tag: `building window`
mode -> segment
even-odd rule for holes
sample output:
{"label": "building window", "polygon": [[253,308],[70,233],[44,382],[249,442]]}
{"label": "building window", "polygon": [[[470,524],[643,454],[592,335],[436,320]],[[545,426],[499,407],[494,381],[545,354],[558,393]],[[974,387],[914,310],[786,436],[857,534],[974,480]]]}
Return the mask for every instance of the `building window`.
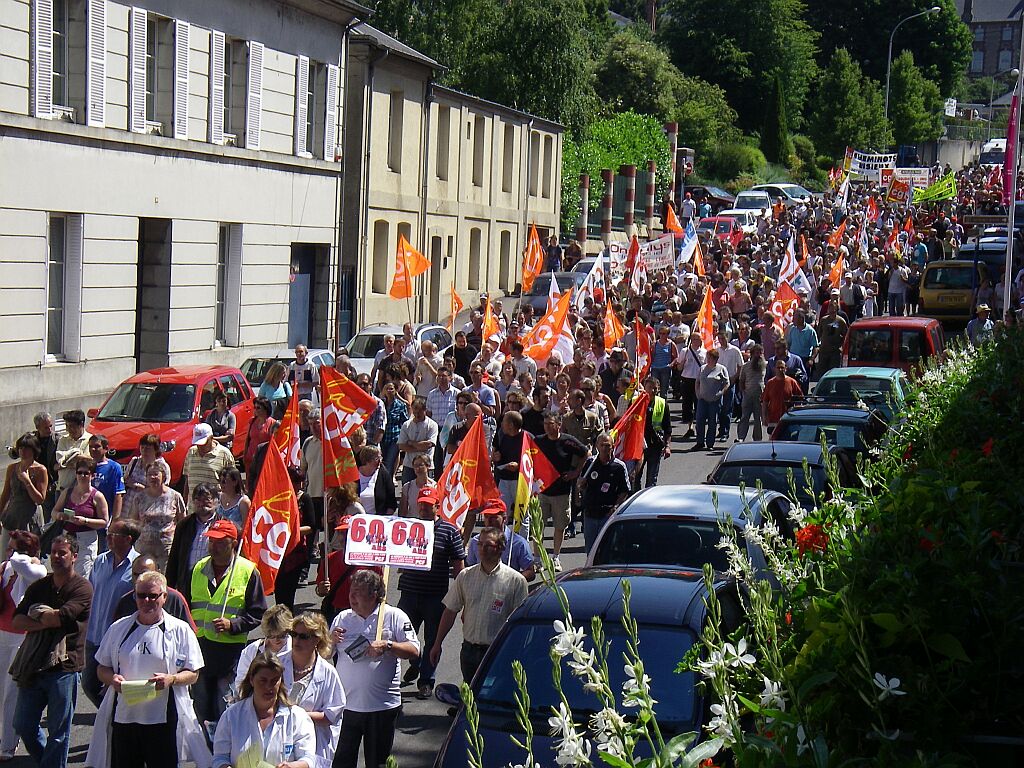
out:
{"label": "building window", "polygon": [[326,67],[323,63],[310,61],[306,101],[306,151],[313,157],[323,158],[325,146],[324,141],[324,124],[326,113]]}
{"label": "building window", "polygon": [[1013,52],[1007,49],[1004,49],[999,51],[997,70],[1002,71],[1011,69]]}
{"label": "building window", "polygon": [[529,149],[528,181],[529,195],[534,196],[538,196],[538,184],[541,143],[539,133],[531,131]]}
{"label": "building window", "polygon": [[479,115],[474,117],[473,128],[473,145],[472,182],[475,186],[482,187],[484,183],[484,148],[486,135],[485,130],[485,118]]}
{"label": "building window", "polygon": [[215,340],[222,344],[226,343],[226,337],[225,330],[227,325],[225,312],[227,296],[230,230],[229,226],[221,224],[219,228],[217,259],[215,319]]}
{"label": "building window", "polygon": [[468,290],[479,290],[480,286],[480,273],[481,251],[482,237],[480,228],[472,228],[470,231],[469,254],[468,285]]}
{"label": "building window", "polygon": [[78,361],[81,343],[80,319],[81,301],[83,236],[83,216],[71,214],[54,214],[49,217],[47,257],[45,361],[52,362],[60,360]]}
{"label": "building window", "polygon": [[447,106],[439,106],[438,115],[436,170],[437,178],[443,181],[447,181],[449,177],[449,172],[451,132],[451,108]]}
{"label": "building window", "polygon": [[47,356],[56,359],[62,358],[64,353],[65,274],[66,266],[66,221],[65,216],[50,216],[47,270],[48,275],[47,288],[47,321],[46,352]]}
{"label": "building window", "polygon": [[552,193],[554,150],[553,136],[545,136],[543,144],[544,148],[543,157],[543,165],[542,194],[544,198],[550,198]]}
{"label": "building window", "polygon": [[982,72],[984,68],[984,62],[985,58],[984,51],[975,50],[972,56],[971,67],[970,65],[971,72],[976,73]]}
{"label": "building window", "polygon": [[499,261],[499,290],[507,291],[510,284],[509,277],[511,257],[511,232],[507,230],[502,230],[500,234]]}
{"label": "building window", "polygon": [[512,191],[512,182],[513,172],[515,131],[513,126],[505,124],[503,132],[503,153],[502,176],[502,191],[507,193]]}
{"label": "building window", "polygon": [[378,220],[374,223],[372,252],[373,256],[372,269],[372,293],[383,295],[388,292],[387,278],[389,262],[389,251],[388,247],[389,233],[389,224],[387,220]]}
{"label": "building window", "polygon": [[145,118],[148,130],[166,135],[171,135],[164,127],[171,124],[173,110],[174,78],[174,29],[171,20],[147,13],[146,26],[145,55]]}
{"label": "building window", "polygon": [[69,54],[68,37],[69,29],[68,0],[53,0],[52,61],[52,97],[54,106],[61,106],[66,107],[70,105],[68,90],[68,68]]}
{"label": "building window", "polygon": [[401,173],[402,165],[404,122],[404,93],[400,91],[392,91],[390,95],[390,107],[388,141],[388,167],[392,172]]}
{"label": "building window", "polygon": [[1001,35],[1002,41],[1007,42],[1011,42],[1013,39],[1014,26],[1008,25],[1003,27],[1001,31]]}
{"label": "building window", "polygon": [[232,103],[231,96],[233,92],[232,86],[234,79],[234,53],[236,45],[232,40],[226,38],[224,44],[223,70],[222,74],[223,88],[223,133],[234,135],[232,128]]}
{"label": "building window", "polygon": [[984,42],[985,36],[985,31],[984,27],[980,26],[976,26],[973,31],[974,37],[974,41],[980,43]]}

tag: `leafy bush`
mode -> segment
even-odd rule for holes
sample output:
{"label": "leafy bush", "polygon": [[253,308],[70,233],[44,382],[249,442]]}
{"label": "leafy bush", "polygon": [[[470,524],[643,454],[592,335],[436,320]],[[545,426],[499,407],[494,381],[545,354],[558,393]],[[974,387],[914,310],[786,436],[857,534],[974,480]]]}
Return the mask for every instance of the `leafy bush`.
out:
{"label": "leafy bush", "polygon": [[706,161],[706,172],[724,179],[733,179],[742,174],[760,175],[766,171],[767,161],[764,155],[757,147],[742,143],[728,143],[720,146],[709,154]]}
{"label": "leafy bush", "polygon": [[794,154],[802,168],[814,167],[816,163],[816,156],[814,144],[810,138],[801,134],[794,134],[791,138]]}

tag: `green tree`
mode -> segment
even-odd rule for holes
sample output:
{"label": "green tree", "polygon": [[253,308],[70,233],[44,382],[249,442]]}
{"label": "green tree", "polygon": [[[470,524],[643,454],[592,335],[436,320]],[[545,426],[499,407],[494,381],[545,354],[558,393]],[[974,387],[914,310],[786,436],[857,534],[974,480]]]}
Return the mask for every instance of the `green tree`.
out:
{"label": "green tree", "polygon": [[954,0],[818,0],[808,4],[808,21],[820,34],[820,64],[824,66],[829,52],[840,47],[847,48],[854,59],[860,62],[866,75],[883,83],[885,78],[890,34],[900,20],[935,6],[942,8],[940,13],[921,16],[900,26],[895,36],[894,55],[905,49],[910,50],[926,78],[936,83],[943,95],[951,95],[970,63],[973,45],[971,31],[961,20]]}
{"label": "green tree", "polygon": [[839,158],[847,145],[864,150],[889,146],[891,139],[885,119],[883,98],[877,83],[863,75],[859,66],[853,61],[845,48],[839,48],[834,53],[829,63],[815,83],[815,108],[809,116],[809,133],[818,151]]}
{"label": "green tree", "polygon": [[910,144],[937,139],[943,132],[943,101],[937,85],[924,77],[920,70],[915,66],[913,53],[905,51],[893,61],[890,85],[889,114],[895,144]]}
{"label": "green tree", "polygon": [[771,99],[766,110],[764,127],[761,136],[761,148],[769,162],[789,165],[793,154],[787,126],[783,88],[780,76],[776,73],[772,84]]}
{"label": "green tree", "polygon": [[761,127],[770,94],[764,85],[778,73],[782,81],[791,128],[799,128],[810,83],[814,77],[817,34],[805,21],[805,8],[802,0],[762,0],[752,3],[747,0],[667,0],[663,22],[659,29],[659,39],[670,53],[673,61],[684,74],[700,77],[723,88],[730,103],[737,110],[740,124],[744,129],[755,130]]}

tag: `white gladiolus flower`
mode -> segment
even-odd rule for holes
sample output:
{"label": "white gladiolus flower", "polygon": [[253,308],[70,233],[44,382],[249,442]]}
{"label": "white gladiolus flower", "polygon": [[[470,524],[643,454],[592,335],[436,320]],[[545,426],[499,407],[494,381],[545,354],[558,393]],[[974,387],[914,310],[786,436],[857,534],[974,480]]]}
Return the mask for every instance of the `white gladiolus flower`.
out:
{"label": "white gladiolus flower", "polygon": [[716,673],[722,670],[726,667],[726,661],[721,651],[713,650],[706,661],[697,661],[697,668],[703,676],[710,679],[715,677]]}
{"label": "white gladiolus flower", "polygon": [[786,706],[786,702],[781,684],[773,681],[763,675],[764,685],[764,689],[761,694],[760,699],[760,705],[764,708],[785,711]]}
{"label": "white gladiolus flower", "polygon": [[796,737],[797,739],[797,751],[798,757],[802,755],[810,748],[803,725],[798,725]]}
{"label": "white gladiolus flower", "polygon": [[551,730],[551,735],[554,736],[575,728],[572,719],[572,715],[564,702],[560,702],[558,710],[552,716],[548,718],[548,723]]}
{"label": "white gladiolus flower", "polygon": [[623,702],[624,707],[652,706],[657,702],[650,697],[650,677],[643,673],[638,679],[636,670],[632,664],[626,663],[624,667],[627,677],[622,686]]}
{"label": "white gladiolus flower", "polygon": [[756,662],[756,657],[752,654],[747,652],[747,642],[745,638],[741,638],[738,642],[735,647],[730,643],[725,643],[723,647],[724,653],[728,660],[729,665],[735,668],[742,667],[751,668]]}
{"label": "white gladiolus flower", "polygon": [[570,615],[564,623],[559,620],[554,620],[554,627],[556,634],[552,645],[554,653],[560,657],[564,657],[571,654],[575,654],[577,649],[582,650],[582,646],[584,634],[582,628],[574,628]]}
{"label": "white gladiolus flower", "polygon": [[591,727],[598,750],[606,752],[620,758],[625,758],[627,753],[626,746],[619,733],[627,729],[627,724],[624,718],[613,709],[605,707],[591,717]]}
{"label": "white gladiolus flower", "polygon": [[897,677],[887,679],[882,673],[875,673],[873,682],[881,691],[878,696],[878,700],[881,701],[891,696],[899,696],[906,695],[905,691],[899,690],[902,681]]}

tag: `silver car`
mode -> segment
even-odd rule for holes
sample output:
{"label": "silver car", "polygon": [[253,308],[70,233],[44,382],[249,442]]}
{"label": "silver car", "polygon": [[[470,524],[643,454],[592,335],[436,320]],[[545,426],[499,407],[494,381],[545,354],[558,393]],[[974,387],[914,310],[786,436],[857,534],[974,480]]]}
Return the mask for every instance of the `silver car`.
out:
{"label": "silver car", "polygon": [[[384,348],[384,338],[389,335],[399,338],[403,335],[403,326],[381,323],[367,326],[355,334],[345,345],[351,363],[357,372],[369,374],[372,370],[377,353]],[[418,347],[424,341],[432,341],[441,353],[452,345],[452,336],[446,328],[436,323],[421,323],[414,326],[414,335]]]}

